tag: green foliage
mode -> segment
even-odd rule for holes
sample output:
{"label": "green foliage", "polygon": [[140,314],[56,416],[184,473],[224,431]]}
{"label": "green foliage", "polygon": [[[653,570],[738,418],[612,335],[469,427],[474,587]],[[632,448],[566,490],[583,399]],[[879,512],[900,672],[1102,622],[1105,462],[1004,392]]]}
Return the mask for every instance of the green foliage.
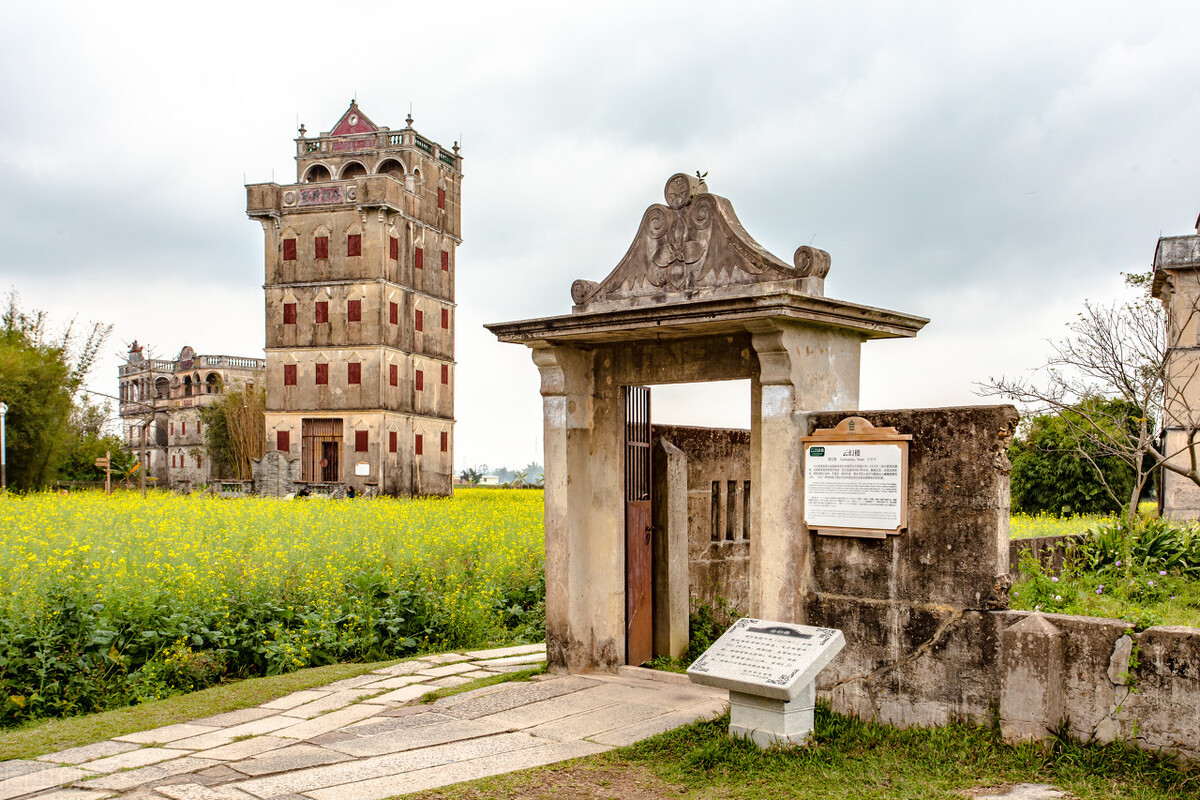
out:
{"label": "green foliage", "polygon": [[1126,430],[1118,430],[1111,424],[1106,432],[1117,439],[1136,435],[1136,422],[1142,415],[1133,405],[1124,401],[1091,398],[1085,401],[1087,414],[1078,413],[1079,406],[1061,413],[1036,416],[1029,421],[1024,435],[1017,438],[1010,446],[1008,455],[1012,464],[1011,495],[1013,510],[1029,514],[1046,513],[1065,516],[1084,514],[1109,514],[1121,511],[1133,490],[1136,476],[1132,467],[1125,461],[1110,453],[1103,452],[1096,444],[1097,437],[1084,434],[1088,429],[1098,424],[1096,420],[1127,420]]}
{"label": "green foliage", "polygon": [[1126,619],[1139,629],[1159,624],[1200,625],[1200,530],[1191,526],[1180,526],[1169,521],[1142,517],[1132,526],[1123,518],[1097,526],[1069,550],[1062,575],[1050,575],[1026,552],[1020,567],[1022,578],[1011,591],[1013,608]]}
{"label": "green foliage", "polygon": [[218,401],[201,408],[201,414],[208,457],[212,460],[213,476],[218,477],[248,479],[252,477],[251,459],[261,458],[265,449],[265,390],[261,387],[249,389],[244,388],[228,389]]}
{"label": "green foliage", "polygon": [[716,608],[706,605],[697,605],[689,616],[689,639],[687,651],[679,659],[663,655],[654,657],[649,663],[650,668],[666,671],[683,672],[710,647],[729,627],[740,615],[739,611],[723,597],[717,596],[716,601]]}
{"label": "green foliage", "polygon": [[73,398],[112,327],[94,325],[78,352],[74,351],[75,342],[71,325],[58,337],[52,338],[47,330],[48,318],[43,312],[24,312],[19,308],[16,294],[10,294],[8,305],[0,319],[0,398],[9,408],[6,420],[7,481],[10,487],[18,491],[29,491],[45,487],[58,477],[60,468],[78,446],[87,447],[86,436],[81,436],[73,425]]}
{"label": "green foliage", "polygon": [[1048,783],[1079,797],[1134,798],[1195,798],[1200,779],[1198,767],[1165,754],[1144,751],[1118,742],[1103,744],[1079,741],[1064,727],[1050,741],[1008,745],[998,730],[956,722],[942,727],[901,729],[833,712],[826,702],[817,701],[813,737],[805,746],[761,749],[748,740],[729,736],[729,714],[684,726],[594,760],[618,767],[636,765],[648,768],[661,779],[682,786],[672,790],[691,796],[772,800],[781,797],[827,800],[975,797],[981,788],[1026,783]]}

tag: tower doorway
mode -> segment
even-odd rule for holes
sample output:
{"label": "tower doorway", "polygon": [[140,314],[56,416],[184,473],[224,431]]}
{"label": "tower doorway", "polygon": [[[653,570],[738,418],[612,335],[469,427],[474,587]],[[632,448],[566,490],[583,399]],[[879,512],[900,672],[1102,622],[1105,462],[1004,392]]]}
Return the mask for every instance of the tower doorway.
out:
{"label": "tower doorway", "polygon": [[306,482],[316,482],[335,483],[340,481],[340,454],[342,446],[343,430],[343,419],[311,419],[307,418],[302,420],[302,480]]}

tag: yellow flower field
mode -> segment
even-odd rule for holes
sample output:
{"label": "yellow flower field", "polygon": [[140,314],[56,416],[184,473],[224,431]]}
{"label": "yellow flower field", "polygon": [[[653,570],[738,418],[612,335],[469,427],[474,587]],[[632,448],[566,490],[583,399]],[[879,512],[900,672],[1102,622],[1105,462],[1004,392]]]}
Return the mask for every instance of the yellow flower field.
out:
{"label": "yellow flower field", "polygon": [[[64,690],[76,678],[66,675],[35,687],[23,685],[22,668],[44,663],[48,646],[67,662],[82,653],[98,691],[119,673],[135,685],[152,672],[160,684],[165,654],[174,670],[189,651],[219,653],[231,673],[275,672],[338,659],[399,654],[434,646],[481,645],[531,636],[531,628],[515,633],[543,596],[542,492],[465,489],[452,498],[325,500],[226,499],[156,493],[143,500],[137,493],[9,496],[0,499],[0,685],[12,706],[0,721],[24,717],[34,697]],[[91,707],[97,702],[68,697],[60,714]]]}

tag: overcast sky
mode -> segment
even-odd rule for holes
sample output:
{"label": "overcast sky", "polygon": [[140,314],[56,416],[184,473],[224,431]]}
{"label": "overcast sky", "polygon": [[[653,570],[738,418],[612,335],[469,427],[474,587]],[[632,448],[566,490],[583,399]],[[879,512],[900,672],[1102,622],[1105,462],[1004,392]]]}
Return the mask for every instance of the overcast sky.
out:
{"label": "overcast sky", "polygon": [[[261,356],[263,343],[263,233],[245,214],[244,182],[293,181],[297,119],[313,133],[331,129],[352,96],[375,123],[400,129],[411,105],[417,131],[439,142],[464,146],[463,241],[457,260],[456,465],[519,466],[541,458],[539,380],[526,348],[496,343],[482,323],[568,313],[573,279],[602,280],[623,256],[648,205],[661,201],[664,182],[674,172],[707,171],[709,190],[730,199],[748,232],[788,263],[796,246],[808,243],[832,253],[827,296],[931,317],[918,339],[865,343],[861,406],[880,408],[978,403],[974,382],[1035,366],[1085,299],[1116,299],[1122,292],[1119,272],[1147,269],[1159,235],[1192,234],[1200,204],[1200,5],[1194,2],[764,2],[715,3],[332,3],[152,4],[75,2],[8,5],[0,34],[0,285],[63,322],[73,316],[115,324],[113,338],[89,385],[114,394],[119,356],[133,338],[172,358],[186,343],[202,353]],[[668,422],[748,425],[748,387],[738,385],[655,391],[656,418]]]}

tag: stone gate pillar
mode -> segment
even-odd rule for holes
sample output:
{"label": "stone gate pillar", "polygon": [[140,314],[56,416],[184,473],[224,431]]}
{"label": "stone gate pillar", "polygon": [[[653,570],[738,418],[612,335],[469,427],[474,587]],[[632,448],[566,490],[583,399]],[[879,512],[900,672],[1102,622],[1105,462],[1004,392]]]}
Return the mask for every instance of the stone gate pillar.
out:
{"label": "stone gate pillar", "polygon": [[803,604],[810,570],[807,530],[803,523],[803,436],[809,435],[807,412],[836,409],[858,409],[860,336],[852,331],[792,325],[753,335],[752,342],[761,370],[752,387],[751,463],[752,481],[758,487],[753,505],[753,534],[750,545],[750,616],[781,621],[804,622]]}

